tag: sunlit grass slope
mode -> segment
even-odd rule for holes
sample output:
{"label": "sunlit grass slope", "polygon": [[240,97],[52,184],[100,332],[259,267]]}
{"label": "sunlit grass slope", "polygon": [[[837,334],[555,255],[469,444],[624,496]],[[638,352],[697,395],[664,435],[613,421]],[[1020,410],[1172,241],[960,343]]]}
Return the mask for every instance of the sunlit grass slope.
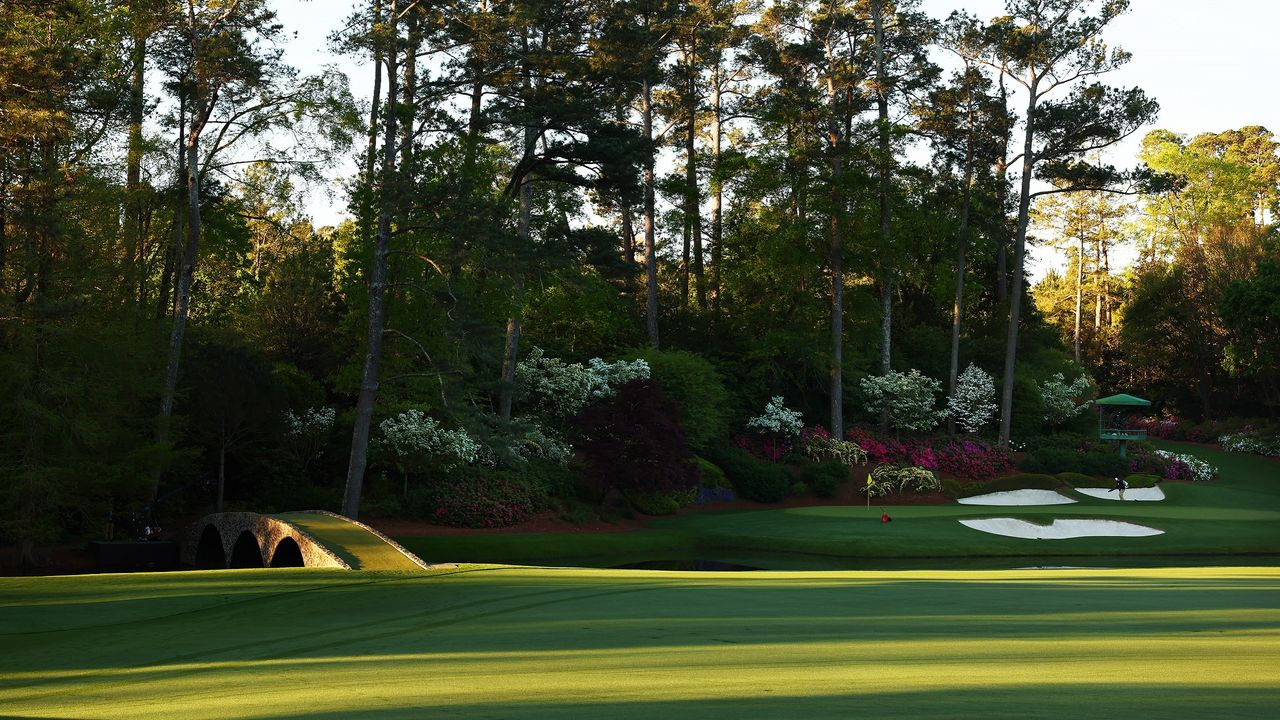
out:
{"label": "sunlit grass slope", "polygon": [[513,568],[467,568],[396,576],[321,570],[269,570],[0,580],[0,715],[35,717],[178,717],[185,718],[295,717],[604,718],[1094,717],[1101,718],[1267,717],[1280,703],[1280,569],[1218,569],[851,573],[671,573]]}
{"label": "sunlit grass slope", "polygon": [[[607,535],[559,534],[452,535],[401,539],[402,544],[421,555],[459,561],[506,562],[556,564],[619,564],[633,559],[675,557],[733,558],[744,564],[784,567],[776,558],[753,563],[755,553],[802,553],[840,558],[975,558],[982,557],[1206,555],[1280,554],[1280,463],[1260,457],[1227,453],[1197,446],[1166,443],[1165,447],[1200,455],[1221,468],[1221,478],[1210,483],[1164,483],[1166,501],[1120,503],[1069,492],[1076,504],[1033,507],[988,507],[968,505],[840,506],[687,514],[655,521],[645,530]],[[996,536],[961,526],[959,518],[1017,517],[1048,525],[1054,518],[1097,518],[1133,522],[1165,530],[1163,535],[1135,538],[1086,538],[1046,541]],[[882,510],[892,514],[893,523],[879,522]]]}
{"label": "sunlit grass slope", "polygon": [[375,534],[364,528],[345,519],[320,513],[295,512],[279,514],[272,516],[301,528],[348,563],[354,569],[374,571],[416,571],[421,568],[397,549]]}

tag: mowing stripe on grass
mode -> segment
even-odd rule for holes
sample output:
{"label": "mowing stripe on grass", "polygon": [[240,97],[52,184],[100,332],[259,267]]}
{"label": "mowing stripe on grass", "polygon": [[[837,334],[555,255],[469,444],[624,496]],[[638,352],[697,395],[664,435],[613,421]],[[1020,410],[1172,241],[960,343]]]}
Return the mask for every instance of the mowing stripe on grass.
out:
{"label": "mowing stripe on grass", "polygon": [[[42,598],[24,618],[35,625],[76,629],[37,635],[9,634],[0,658],[0,705],[8,715],[100,718],[154,715],[199,718],[295,717],[620,718],[716,718],[979,717],[1105,717],[1261,717],[1280,702],[1280,569],[1226,568],[1125,570],[702,573],[509,568],[398,576],[302,569],[96,577],[0,580],[0,623],[7,631],[28,590]],[[183,584],[208,610],[116,626],[76,627],[115,592],[125,605],[157,606],[176,596]],[[217,601],[262,592],[261,579],[278,577],[286,591],[250,602]],[[325,592],[289,592],[316,581],[332,586]]]}

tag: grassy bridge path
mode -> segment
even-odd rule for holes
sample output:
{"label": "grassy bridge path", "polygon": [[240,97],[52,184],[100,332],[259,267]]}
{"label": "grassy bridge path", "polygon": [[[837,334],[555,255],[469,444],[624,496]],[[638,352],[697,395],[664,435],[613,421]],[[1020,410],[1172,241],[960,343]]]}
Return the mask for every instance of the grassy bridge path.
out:
{"label": "grassy bridge path", "polygon": [[290,512],[270,516],[300,528],[343,559],[355,570],[374,571],[419,571],[423,568],[404,553],[379,535],[368,528],[341,517],[315,512]]}

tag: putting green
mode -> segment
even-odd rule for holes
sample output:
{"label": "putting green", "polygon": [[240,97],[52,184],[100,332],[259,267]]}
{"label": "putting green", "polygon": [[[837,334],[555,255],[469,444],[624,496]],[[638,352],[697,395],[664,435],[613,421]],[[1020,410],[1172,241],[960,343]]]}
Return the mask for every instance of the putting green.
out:
{"label": "putting green", "polygon": [[8,716],[96,718],[154,716],[194,719],[255,717],[648,718],[663,715],[685,718],[1009,717],[1262,717],[1280,704],[1280,570],[1272,568],[978,572],[678,573],[471,567],[455,571],[394,575],[307,569],[0,579],[0,706]]}
{"label": "putting green", "polygon": [[372,571],[417,571],[422,568],[411,558],[368,528],[341,517],[315,512],[291,512],[271,516],[300,528],[349,564],[353,569]]}
{"label": "putting green", "polygon": [[[494,562],[614,566],[641,560],[692,557],[723,559],[760,567],[786,567],[791,564],[753,558],[778,553],[849,559],[950,558],[1034,558],[1052,551],[1053,555],[1108,558],[1120,556],[1267,555],[1280,555],[1280,463],[1260,457],[1230,454],[1197,446],[1164,443],[1160,446],[1196,454],[1221,467],[1222,478],[1208,483],[1165,483],[1166,500],[1158,503],[1122,503],[1080,495],[1072,505],[1042,506],[909,505],[905,506],[853,505],[693,513],[655,520],[645,530],[610,534],[482,534],[400,538],[400,542],[421,556],[464,562]],[[1152,537],[1103,538],[1085,537],[1053,541],[1051,550],[1038,540],[991,535],[960,525],[959,519],[1010,517],[1046,525],[1056,518],[1124,521],[1164,531]],[[893,523],[880,523],[882,509],[892,515]]]}

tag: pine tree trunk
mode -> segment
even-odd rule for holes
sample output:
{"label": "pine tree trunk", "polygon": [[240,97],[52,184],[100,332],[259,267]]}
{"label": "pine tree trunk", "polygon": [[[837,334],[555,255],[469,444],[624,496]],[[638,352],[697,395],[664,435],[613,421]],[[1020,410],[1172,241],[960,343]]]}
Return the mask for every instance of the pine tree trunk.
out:
{"label": "pine tree trunk", "polygon": [[414,169],[414,131],[416,116],[417,55],[421,39],[419,11],[413,10],[408,14],[407,43],[404,54],[403,82],[400,93],[402,97],[399,110],[403,116],[403,122],[399,123],[401,130],[401,159],[400,172],[409,177],[413,177]]}
{"label": "pine tree trunk", "polygon": [[1010,314],[1007,335],[1001,405],[1001,418],[999,434],[999,444],[1004,447],[1008,446],[1011,430],[1012,401],[1014,385],[1017,344],[1022,300],[1026,233],[1028,224],[1031,195],[1031,182],[1034,169],[1034,144],[1035,128],[1034,124],[1038,86],[1038,81],[1033,77],[1030,85],[1022,162],[1021,190],[1019,200],[1017,228],[1015,239],[1012,287],[1010,293]]}
{"label": "pine tree trunk", "polygon": [[[655,350],[660,347],[658,320],[658,285],[655,231],[654,164],[653,153],[651,149],[646,154],[643,170],[645,258],[647,287],[646,318],[650,344]],[[641,104],[643,136],[647,147],[651,148],[653,139],[652,126],[653,113],[652,102],[652,89],[647,77],[642,82]]]}
{"label": "pine tree trunk", "polygon": [[175,199],[172,243],[165,253],[165,258],[158,289],[158,297],[155,314],[157,321],[173,311],[171,304],[171,293],[176,285],[175,274],[184,231],[183,223],[185,212],[180,190],[186,186],[187,178],[187,168],[185,160],[186,100],[185,93],[179,89],[178,94],[179,107],[178,112],[179,125],[176,146],[175,166],[178,170],[175,189]]}
{"label": "pine tree trunk", "polygon": [[[997,244],[996,267],[996,285],[997,305],[1002,309],[1007,305],[1007,244],[1004,221],[1007,202],[1007,175],[1010,139],[1010,131],[1006,130],[1002,137],[1001,149],[995,165],[997,204],[997,216],[1000,220],[1000,230],[996,235]],[[1006,107],[1008,95],[1003,71],[999,75],[1000,108]]]}
{"label": "pine tree trunk", "polygon": [[843,295],[844,285],[843,262],[843,220],[844,200],[842,189],[843,167],[843,143],[838,113],[838,95],[833,77],[829,75],[826,80],[828,98],[828,141],[830,153],[831,187],[830,240],[828,260],[831,273],[831,352],[829,372],[830,378],[830,422],[832,437],[843,438],[844,433],[843,414]]}
{"label": "pine tree trunk", "polygon": [[[365,175],[369,182],[373,183],[377,152],[377,119],[381,101],[382,61],[381,41],[374,41],[374,75],[372,100],[370,109],[365,162]],[[381,20],[381,0],[373,0],[372,23],[375,27]]]}
{"label": "pine tree trunk", "polygon": [[695,296],[698,308],[705,311],[707,302],[700,210],[701,201],[697,175],[696,137],[697,115],[696,76],[693,66],[696,57],[695,52],[690,52],[690,69],[686,92],[688,105],[687,110],[688,126],[686,136],[686,207],[685,212],[693,247],[693,266],[692,270],[695,287]]}
{"label": "pine tree trunk", "polygon": [[225,427],[225,419],[222,423],[219,448],[217,493],[215,509],[216,512],[222,512],[224,505],[225,483],[226,450],[227,442]]}
{"label": "pine tree trunk", "polygon": [[1110,292],[1110,283],[1109,260],[1108,244],[1105,241],[1102,246],[1103,267],[1102,270],[1103,282],[1104,316],[1104,325],[1109,329],[1112,324],[1112,312]]}
{"label": "pine tree trunk", "polygon": [[1093,273],[1094,277],[1094,283],[1095,305],[1094,310],[1095,332],[1100,340],[1102,327],[1102,314],[1103,306],[1101,288],[1101,279],[1098,275],[1102,265],[1101,236],[1095,239],[1095,264]]}
{"label": "pine tree trunk", "polygon": [[[498,414],[504,424],[511,419],[520,338],[521,334],[525,286],[524,267],[517,267],[513,284],[512,309],[506,328],[498,408]],[[520,179],[517,235],[518,243],[522,251],[529,246],[532,205],[532,187],[530,173],[526,171]],[[527,120],[523,132],[523,161],[533,156],[538,133]],[[530,77],[533,71],[526,67],[524,85],[527,94],[532,89]],[[528,51],[526,34],[524,39],[526,56]]]}
{"label": "pine tree trunk", "polygon": [[722,137],[721,100],[719,69],[718,63],[713,69],[711,106],[712,112],[711,140],[712,144],[712,170],[709,182],[711,191],[710,206],[711,213],[712,299],[714,313],[718,315],[721,310],[721,267],[723,255],[722,246],[722,200],[723,190],[720,175],[721,170],[720,163]]}
{"label": "pine tree trunk", "polygon": [[4,200],[4,195],[0,193],[0,282],[4,277],[4,271],[6,263],[8,242],[7,227],[6,206]]}
{"label": "pine tree trunk", "polygon": [[124,215],[124,249],[122,283],[124,290],[122,299],[131,300],[139,283],[139,264],[141,260],[142,215],[140,194],[143,145],[142,129],[145,104],[145,67],[147,40],[146,31],[136,3],[131,4],[132,21],[131,80],[129,103],[129,122]]}
{"label": "pine tree trunk", "polygon": [[1075,362],[1079,363],[1081,356],[1081,328],[1083,285],[1083,269],[1084,237],[1082,232],[1079,238],[1075,295],[1073,342]]}
{"label": "pine tree trunk", "polygon": [[[948,397],[954,397],[958,376],[960,335],[964,301],[965,270],[966,266],[973,181],[973,139],[970,133],[966,148],[965,177],[958,237],[956,260],[956,291],[954,300],[948,390]],[[955,419],[948,414],[948,434],[955,435]]]}
{"label": "pine tree trunk", "polygon": [[[474,172],[478,154],[479,140],[482,117],[482,104],[485,85],[481,59],[474,56],[477,51],[473,46],[472,55],[468,61],[469,72],[471,76],[471,86],[463,170],[463,184],[464,192],[468,197],[474,192],[475,182]],[[452,233],[449,243],[449,277],[451,283],[455,283],[461,275],[463,258],[466,247],[466,239],[462,233]],[[480,4],[480,13],[486,13],[488,9],[487,3],[483,0]]]}
{"label": "pine tree trunk", "polygon": [[634,229],[632,213],[625,200],[620,198],[618,203],[621,227],[621,236],[620,250],[624,271],[624,288],[629,296],[636,291],[636,282],[633,270],[635,260]]}
{"label": "pine tree trunk", "polygon": [[[166,445],[169,440],[171,418],[183,344],[190,311],[190,293],[202,230],[199,161],[200,138],[217,98],[217,90],[212,90],[208,97],[196,101],[186,144],[187,213],[188,219],[186,243],[176,270],[177,276],[173,322],[161,396],[161,405],[156,437],[157,445]],[[193,40],[193,55],[199,57],[199,45]],[[159,476],[154,489],[158,490]]]}
{"label": "pine tree trunk", "polygon": [[872,5],[876,58],[876,74],[879,86],[877,94],[878,130],[879,218],[879,228],[882,259],[880,291],[882,316],[881,341],[881,374],[888,374],[891,370],[892,304],[892,293],[894,270],[889,259],[892,239],[891,222],[891,152],[885,65],[883,9],[881,0],[873,0]]}
{"label": "pine tree trunk", "polygon": [[[524,272],[518,268],[513,285],[512,304],[512,312],[508,319],[505,338],[501,384],[499,400],[499,417],[505,423],[511,419],[516,369],[518,361],[519,342],[522,330],[522,320],[525,285]],[[522,247],[529,244],[532,203],[532,188],[530,179],[527,174],[521,181],[519,193],[519,210],[517,230],[517,236]],[[532,150],[536,137],[532,127],[526,127],[524,140],[527,156]]]}
{"label": "pine tree trunk", "polygon": [[[366,347],[353,429],[351,449],[342,509],[342,514],[352,519],[358,518],[366,466],[371,423],[379,385],[379,370],[384,332],[386,276],[390,248],[391,218],[394,202],[392,186],[395,180],[397,121],[397,60],[394,46],[385,53],[387,77],[387,95],[382,154],[383,162],[379,192],[379,214],[369,289]],[[391,37],[395,36],[396,0],[391,1],[389,18]]]}

